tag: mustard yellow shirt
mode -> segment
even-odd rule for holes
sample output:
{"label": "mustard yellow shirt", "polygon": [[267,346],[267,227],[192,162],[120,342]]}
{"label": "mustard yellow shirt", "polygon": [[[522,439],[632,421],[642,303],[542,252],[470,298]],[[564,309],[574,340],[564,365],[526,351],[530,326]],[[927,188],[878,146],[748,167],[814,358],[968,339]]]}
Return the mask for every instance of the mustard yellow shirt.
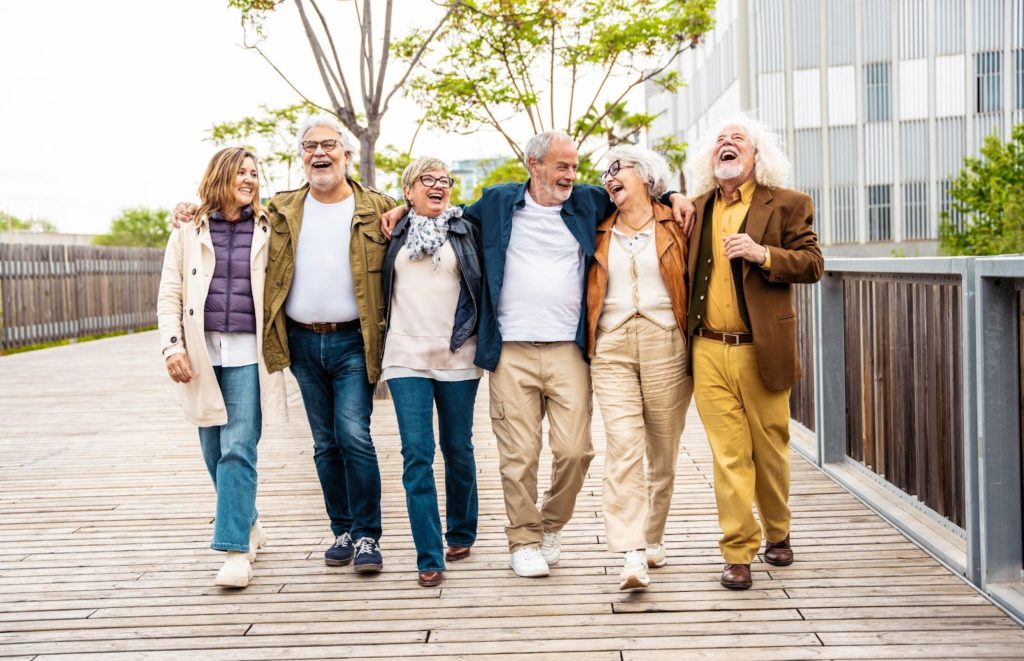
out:
{"label": "mustard yellow shirt", "polygon": [[[753,195],[756,189],[756,180],[752,177],[742,184],[732,200],[726,200],[721,188],[717,192],[713,208],[712,223],[712,266],[707,294],[708,302],[706,308],[704,324],[708,329],[723,332],[750,332],[741,317],[730,262],[726,255],[724,244],[724,238],[737,233],[748,213]],[[770,252],[768,259],[761,268],[770,269]]]}

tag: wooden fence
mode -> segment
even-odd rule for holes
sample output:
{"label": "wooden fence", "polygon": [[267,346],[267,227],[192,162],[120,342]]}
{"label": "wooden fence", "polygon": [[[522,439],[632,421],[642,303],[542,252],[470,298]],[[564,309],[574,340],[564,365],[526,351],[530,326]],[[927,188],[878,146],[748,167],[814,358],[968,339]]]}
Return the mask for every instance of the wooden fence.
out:
{"label": "wooden fence", "polygon": [[798,354],[803,373],[802,379],[795,384],[791,391],[790,403],[791,417],[811,431],[815,431],[815,408],[814,387],[815,362],[813,350],[814,340],[814,312],[813,299],[814,289],[812,285],[794,285],[794,301],[796,313]]}
{"label": "wooden fence", "polygon": [[156,300],[164,251],[157,249],[81,246],[0,244],[0,348],[8,348],[152,326],[156,325]]}

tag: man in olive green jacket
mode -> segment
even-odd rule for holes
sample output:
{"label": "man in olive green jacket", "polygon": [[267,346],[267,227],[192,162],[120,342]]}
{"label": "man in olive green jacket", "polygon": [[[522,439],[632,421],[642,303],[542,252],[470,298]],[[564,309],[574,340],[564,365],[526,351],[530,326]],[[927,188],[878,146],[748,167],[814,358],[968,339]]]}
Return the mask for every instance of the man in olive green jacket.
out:
{"label": "man in olive green jacket", "polygon": [[[320,114],[307,120],[299,133],[298,146],[308,184],[296,190],[275,194],[269,205],[269,259],[265,284],[263,352],[270,373],[290,367],[299,384],[314,443],[314,459],[335,541],[325,552],[325,562],[333,567],[353,563],[357,572],[379,572],[383,565],[379,544],[381,532],[381,493],[379,468],[370,430],[374,384],[379,376],[384,330],[381,269],[387,245],[379,227],[379,215],[395,206],[395,201],[352,180],[353,150],[335,117]],[[178,220],[184,216],[179,204]]]}

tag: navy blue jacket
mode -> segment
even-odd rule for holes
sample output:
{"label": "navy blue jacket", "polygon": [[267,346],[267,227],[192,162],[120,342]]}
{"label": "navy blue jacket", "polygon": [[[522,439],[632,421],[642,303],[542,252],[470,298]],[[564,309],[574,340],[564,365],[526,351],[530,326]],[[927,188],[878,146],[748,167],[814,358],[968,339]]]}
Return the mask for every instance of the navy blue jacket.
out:
{"label": "navy blue jacket", "polygon": [[[497,318],[497,308],[504,276],[506,256],[512,229],[512,213],[525,206],[525,195],[529,182],[518,184],[502,184],[485,189],[480,199],[464,209],[464,216],[481,228],[484,273],[477,342],[476,365],[490,372],[496,368],[501,353],[502,341]],[[595,253],[595,226],[615,209],[604,188],[591,185],[577,184],[568,200],[562,205],[561,216],[567,227],[579,243],[586,257],[585,270]],[[575,341],[585,357],[586,353],[586,287],[584,287]]]}

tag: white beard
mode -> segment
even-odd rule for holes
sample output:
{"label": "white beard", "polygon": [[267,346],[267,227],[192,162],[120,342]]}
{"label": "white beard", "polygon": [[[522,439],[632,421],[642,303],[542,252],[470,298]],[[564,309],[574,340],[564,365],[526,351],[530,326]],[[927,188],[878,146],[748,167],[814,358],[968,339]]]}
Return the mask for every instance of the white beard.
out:
{"label": "white beard", "polygon": [[742,173],[744,168],[742,164],[738,162],[732,163],[720,163],[714,170],[714,175],[717,180],[730,180],[739,177]]}

